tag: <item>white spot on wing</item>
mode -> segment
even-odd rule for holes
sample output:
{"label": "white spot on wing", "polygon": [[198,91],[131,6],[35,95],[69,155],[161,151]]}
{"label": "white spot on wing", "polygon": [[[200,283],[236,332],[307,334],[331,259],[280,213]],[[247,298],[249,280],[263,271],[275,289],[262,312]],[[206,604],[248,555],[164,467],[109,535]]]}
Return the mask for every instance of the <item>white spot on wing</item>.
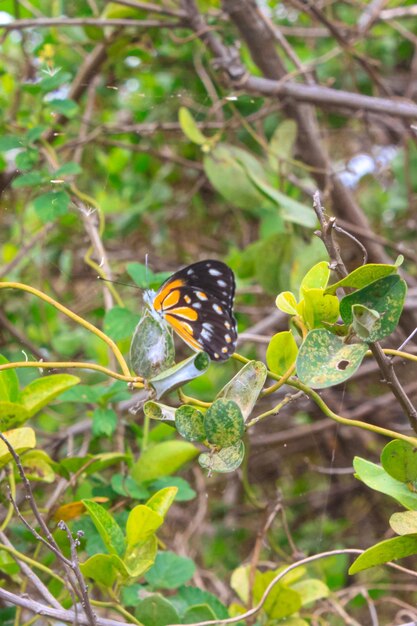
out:
{"label": "white spot on wing", "polygon": [[213,325],[207,322],[204,322],[202,326],[203,326],[203,328],[211,332],[212,332],[214,327],[213,326]]}
{"label": "white spot on wing", "polygon": [[223,309],[216,303],[215,302],[212,306],[214,311],[219,314],[221,314],[223,313]]}
{"label": "white spot on wing", "polygon": [[203,328],[200,335],[204,340],[209,341],[212,339],[212,333],[207,330]]}
{"label": "white spot on wing", "polygon": [[[227,285],[227,284],[224,280],[220,279],[219,280],[218,278],[217,283],[220,287],[226,287]],[[227,292],[224,292],[224,295],[227,295]]]}
{"label": "white spot on wing", "polygon": [[208,273],[213,276],[221,276],[222,273],[218,270],[214,269],[209,269]]}
{"label": "white spot on wing", "polygon": [[196,309],[200,309],[201,307],[201,303],[199,302],[194,302],[191,306]]}

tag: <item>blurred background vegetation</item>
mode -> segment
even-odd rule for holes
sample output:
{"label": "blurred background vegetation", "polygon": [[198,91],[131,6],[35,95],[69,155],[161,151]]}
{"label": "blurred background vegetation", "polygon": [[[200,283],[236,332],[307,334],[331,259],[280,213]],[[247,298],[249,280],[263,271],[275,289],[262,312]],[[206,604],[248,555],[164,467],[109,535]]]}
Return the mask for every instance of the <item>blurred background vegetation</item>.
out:
{"label": "blurred background vegetation", "polygon": [[[163,0],[155,2],[88,0],[3,0],[0,4],[0,134],[0,278],[29,284],[46,292],[114,337],[125,354],[141,310],[141,292],[115,284],[111,291],[96,275],[154,287],[180,266],[209,257],[226,261],[237,275],[236,315],[240,332],[239,353],[263,360],[270,335],[287,328],[287,319],[274,308],[278,291],[298,288],[301,276],[316,262],[328,259],[323,245],[314,234],[313,192],[320,189],[326,210],[367,248],[372,262],[392,261],[402,252],[409,292],[401,327],[390,345],[396,348],[416,325],[417,151],[416,147],[417,93],[417,18],[413,1],[270,1]],[[277,502],[283,505],[263,539],[259,562],[284,564],[298,552],[307,554],[339,547],[366,547],[383,538],[394,505],[353,479],[352,458],[359,453],[377,462],[382,442],[369,434],[336,426],[304,398],[251,432],[246,467],[231,475],[207,478],[195,465],[182,473],[197,494],[174,505],[162,537],[170,549],[197,562],[193,583],[214,593],[226,604],[234,600],[229,584],[232,569],[251,560],[257,536]],[[142,438],[142,415],[133,408],[144,396],[133,397],[122,385],[90,372],[80,374],[89,389],[83,402],[69,392],[34,420],[39,441],[53,458],[75,453],[136,449]],[[105,345],[95,336],[73,324],[50,306],[20,291],[0,293],[0,347],[8,360],[78,360],[113,365]],[[371,624],[365,590],[370,593],[383,625],[415,619],[416,586],[400,574],[380,568],[354,580],[347,578],[347,556],[318,564],[315,571],[336,593],[310,623]],[[369,362],[345,385],[322,394],[337,413],[390,427],[408,429],[401,411],[381,381],[376,367]],[[189,393],[208,401],[238,369],[236,362],[212,364],[207,375],[186,387]],[[68,500],[103,495],[114,501],[118,494],[106,474],[87,476],[66,495]],[[340,237],[341,253],[351,269],[362,262],[362,252],[352,239]],[[417,388],[413,372],[399,364],[398,373],[415,399]],[[173,438],[173,430],[160,424],[151,430],[151,441]],[[38,376],[36,369],[17,370],[22,386]],[[409,104],[410,113],[395,109],[398,103]],[[179,356],[188,354],[186,346],[178,344]],[[343,96],[339,103],[331,101],[333,92]],[[311,88],[308,98],[297,86]],[[291,94],[278,90],[296,86]],[[263,411],[273,405],[265,398]]]}

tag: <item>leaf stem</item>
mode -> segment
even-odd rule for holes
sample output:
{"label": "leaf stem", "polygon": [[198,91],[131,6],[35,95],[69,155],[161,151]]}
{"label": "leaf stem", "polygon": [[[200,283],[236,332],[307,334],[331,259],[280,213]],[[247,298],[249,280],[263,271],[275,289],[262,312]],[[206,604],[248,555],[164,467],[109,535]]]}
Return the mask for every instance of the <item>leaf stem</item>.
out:
{"label": "leaf stem", "polygon": [[337,414],[331,410],[318,393],[313,390],[296,379],[290,379],[287,384],[303,392],[315,402],[317,406],[321,409],[326,416],[343,425],[356,427],[387,437],[394,439],[399,439],[407,442],[416,447],[417,445],[417,438],[408,436],[397,432],[368,423],[343,417]]}
{"label": "leaf stem", "polygon": [[71,369],[75,368],[92,370],[100,372],[118,380],[126,381],[136,388],[143,388],[143,378],[136,376],[128,376],[120,374],[100,365],[94,363],[80,362],[59,362],[37,361],[24,361],[20,362],[8,363],[0,365],[0,371],[9,369],[20,368],[29,368],[33,367],[45,369]]}
{"label": "leaf stem", "polygon": [[115,342],[103,332],[92,324],[87,321],[43,292],[31,286],[22,283],[14,282],[0,282],[0,289],[10,288],[22,290],[30,293],[50,304],[75,322],[79,324],[103,340],[110,348],[118,362],[124,375],[128,377],[131,375],[127,364],[123,356]]}

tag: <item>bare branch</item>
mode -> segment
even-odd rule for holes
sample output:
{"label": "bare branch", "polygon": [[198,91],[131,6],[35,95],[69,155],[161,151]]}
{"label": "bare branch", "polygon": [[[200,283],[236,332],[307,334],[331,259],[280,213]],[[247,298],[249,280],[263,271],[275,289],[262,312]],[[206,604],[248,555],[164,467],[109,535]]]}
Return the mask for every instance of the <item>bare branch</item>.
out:
{"label": "bare branch", "polygon": [[64,17],[62,18],[48,18],[26,19],[16,20],[12,22],[0,23],[0,28],[8,32],[16,30],[22,30],[28,28],[60,27],[87,26],[94,26],[103,28],[115,26],[123,27],[144,28],[177,28],[185,26],[181,21],[172,22],[155,20],[115,19],[89,18],[74,18]]}

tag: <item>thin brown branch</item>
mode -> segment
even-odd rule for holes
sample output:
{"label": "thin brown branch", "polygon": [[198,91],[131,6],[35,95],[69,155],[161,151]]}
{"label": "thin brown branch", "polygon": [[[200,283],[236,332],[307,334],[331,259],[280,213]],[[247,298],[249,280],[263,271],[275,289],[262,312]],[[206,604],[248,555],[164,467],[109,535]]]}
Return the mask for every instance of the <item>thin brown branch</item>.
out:
{"label": "thin brown branch", "polygon": [[42,360],[45,358],[45,354],[32,342],[17,328],[11,323],[4,313],[0,309],[0,328],[2,327],[23,346],[35,356],[38,360]]}
{"label": "thin brown branch", "polygon": [[[65,622],[73,626],[90,626],[91,623],[85,615],[77,613],[73,610],[59,609],[48,606],[30,598],[25,595],[19,595],[12,593],[1,587],[0,588],[0,598],[6,603],[24,608],[36,615],[41,615],[61,622]],[[135,626],[133,622],[127,622],[98,617],[97,620],[97,626]]]}
{"label": "thin brown branch", "polygon": [[413,6],[401,7],[401,6],[396,8],[388,9],[381,11],[379,15],[379,19],[385,21],[402,18],[413,17],[417,16],[417,5],[411,5]]}
{"label": "thin brown branch", "polygon": [[[28,579],[46,602],[57,609],[63,609],[61,605],[51,593],[41,580],[35,573],[28,564],[18,558],[14,552],[10,552],[11,556],[15,560],[22,572]],[[13,546],[4,533],[0,530],[0,540],[5,547],[13,548]]]}
{"label": "thin brown branch", "polygon": [[97,618],[92,608],[88,594],[87,587],[84,579],[80,570],[77,552],[77,546],[80,546],[79,536],[80,530],[77,534],[77,539],[74,539],[70,530],[64,521],[60,521],[57,527],[66,532],[70,545],[72,569],[77,580],[81,595],[83,608],[92,625],[93,626],[97,626]]}
{"label": "thin brown branch", "polygon": [[[413,405],[407,394],[396,375],[392,360],[387,357],[380,346],[377,342],[370,342],[369,346],[384,378],[384,380],[399,403],[408,419],[411,427],[417,434],[417,410]],[[343,278],[349,274],[341,256],[339,248],[334,240],[335,222],[335,218],[326,219],[323,206],[322,206],[319,193],[317,192],[314,197],[313,207],[319,220],[321,228],[320,236],[326,248],[330,258],[330,266],[336,273],[339,278]]]}
{"label": "thin brown branch", "polygon": [[4,29],[5,33],[17,30],[22,30],[28,28],[70,27],[79,26],[92,26],[104,28],[117,26],[122,27],[145,28],[179,28],[185,25],[180,21],[172,22],[156,20],[141,20],[118,18],[113,19],[91,18],[74,18],[64,17],[62,18],[46,18],[26,19],[16,20],[12,22],[0,23],[0,29]]}
{"label": "thin brown branch", "polygon": [[116,4],[131,7],[136,9],[145,11],[149,13],[153,13],[163,15],[167,15],[172,17],[176,17],[181,19],[186,18],[186,14],[184,12],[175,10],[170,8],[166,6],[161,6],[154,4],[150,2],[141,2],[137,0],[112,0]]}
{"label": "thin brown branch", "polygon": [[309,103],[327,107],[333,107],[360,112],[378,113],[400,118],[417,120],[417,104],[403,99],[368,96],[342,90],[338,90],[318,85],[309,85],[293,82],[275,81],[267,78],[251,76],[247,76],[241,84],[234,84],[235,89],[274,97],[290,97],[299,102]]}
{"label": "thin brown branch", "polygon": [[7,264],[0,268],[0,278],[6,275],[12,271],[21,261],[26,260],[27,255],[30,250],[34,247],[55,227],[55,223],[49,223],[44,225],[41,229],[34,234],[27,243],[22,246],[19,251],[13,259]]}

